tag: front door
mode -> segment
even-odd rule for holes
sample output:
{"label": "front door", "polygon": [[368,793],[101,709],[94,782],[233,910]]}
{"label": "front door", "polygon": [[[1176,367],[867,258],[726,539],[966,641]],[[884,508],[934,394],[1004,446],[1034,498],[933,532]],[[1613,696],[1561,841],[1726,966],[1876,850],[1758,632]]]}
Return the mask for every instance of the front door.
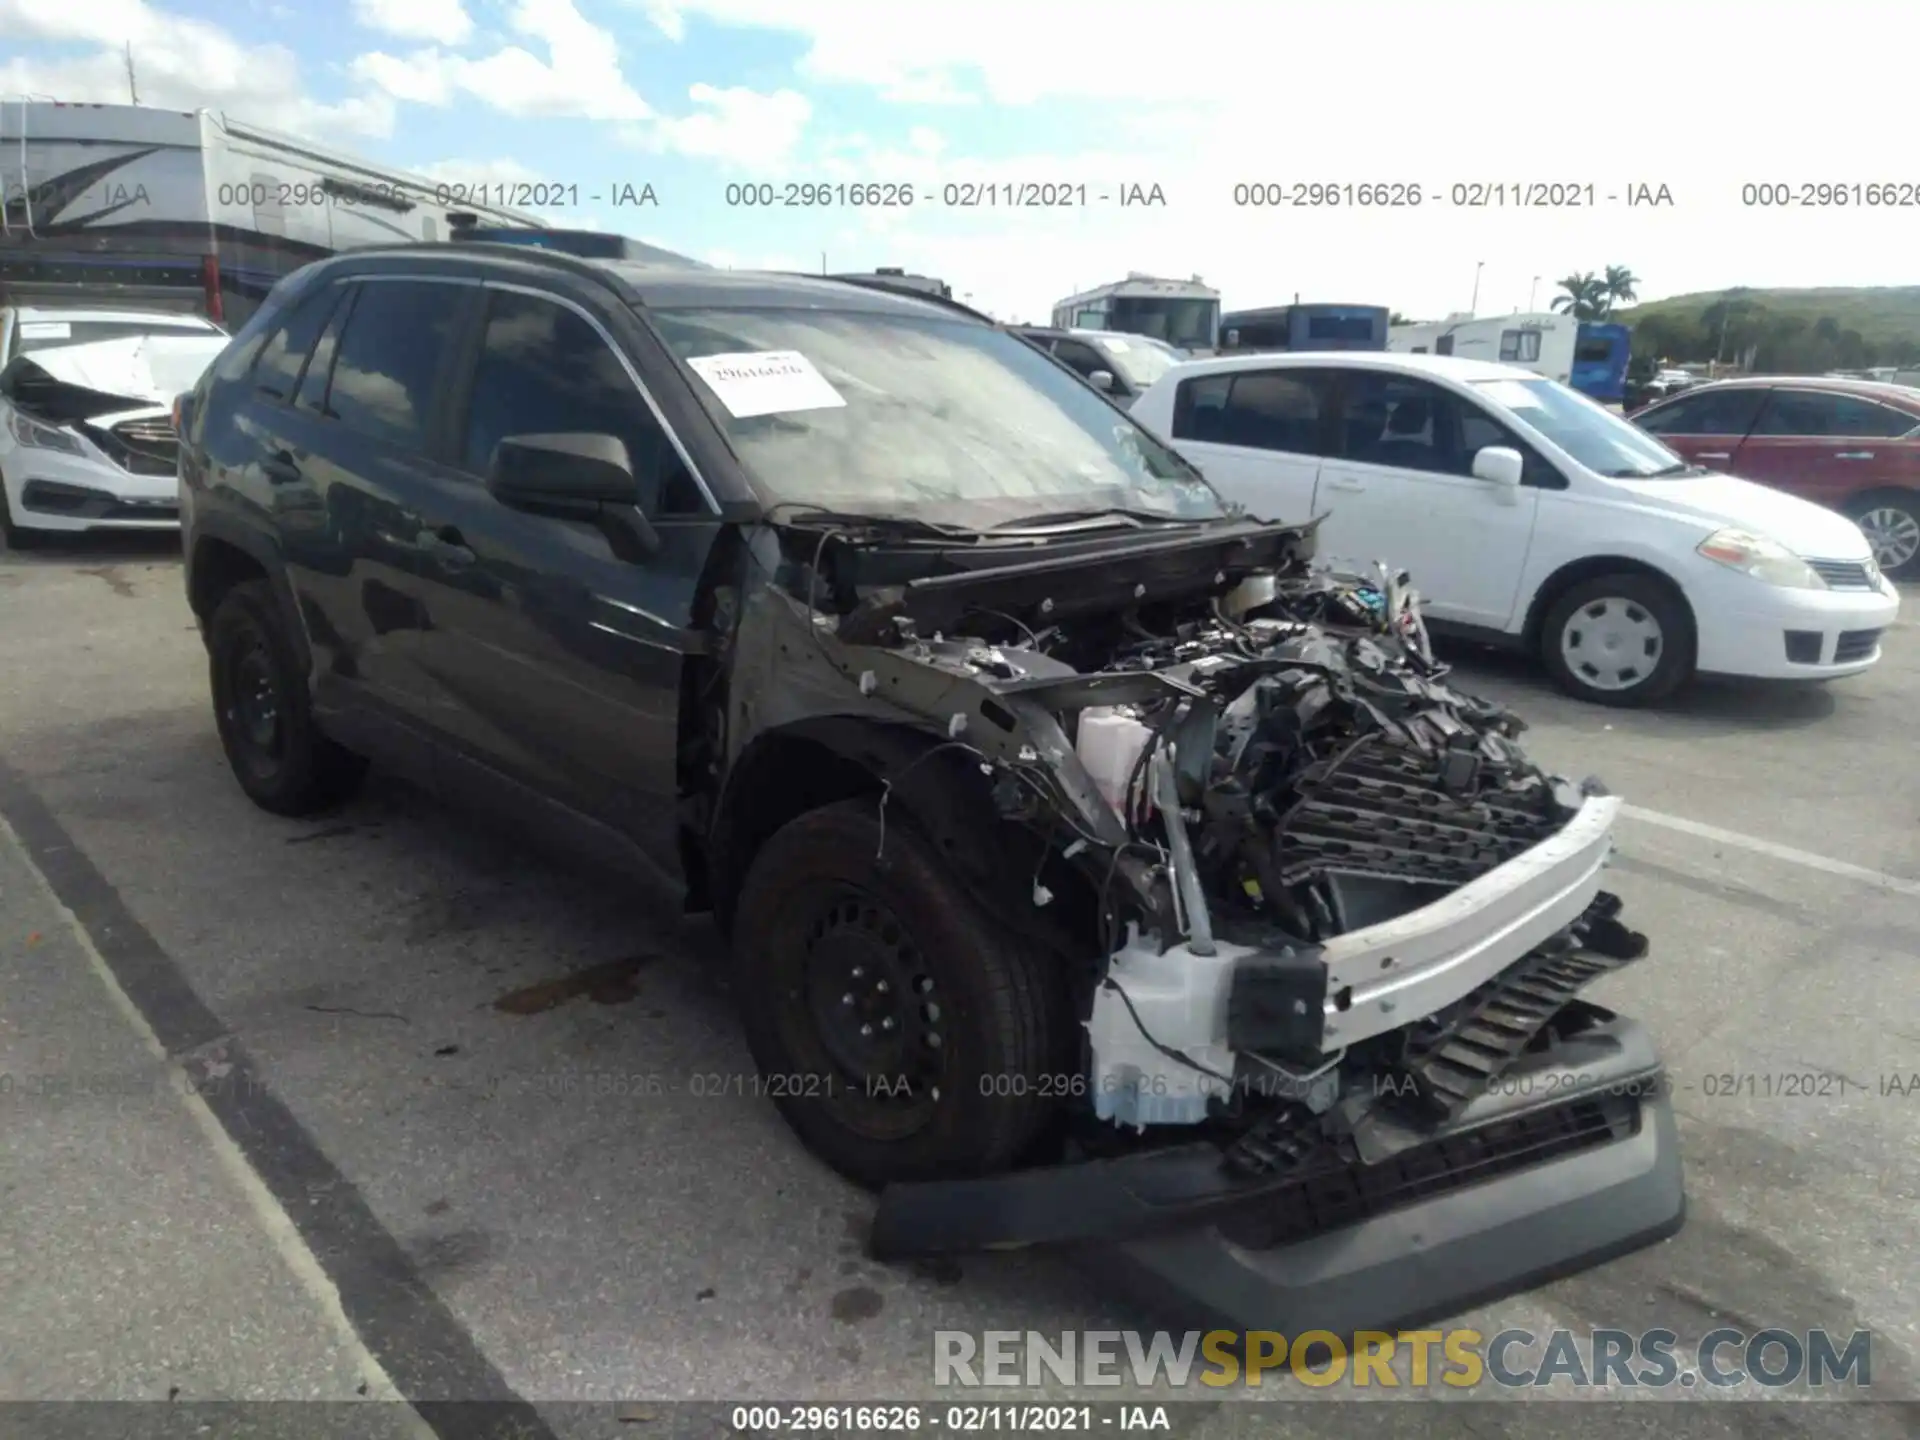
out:
{"label": "front door", "polygon": [[[610,340],[582,309],[559,298],[491,288],[470,386],[448,435],[448,467],[420,508],[428,542],[423,595],[433,619],[422,663],[447,706],[457,746],[493,770],[631,836],[668,874],[678,874],[678,737],[684,661],[695,640],[691,609],[718,521]],[[603,432],[624,440],[637,479],[635,501],[650,517],[663,543],[657,554],[639,555],[619,534],[588,521],[531,514],[499,504],[484,485],[494,446],[508,435]]]}
{"label": "front door", "polygon": [[1200,469],[1216,491],[1260,519],[1302,524],[1315,514],[1315,487],[1327,445],[1332,373],[1322,368],[1290,367],[1204,375],[1180,382],[1175,398],[1171,437],[1177,449]]}
{"label": "front door", "polygon": [[1652,408],[1635,418],[1634,422],[1692,463],[1724,472],[1734,471],[1734,456],[1754,424],[1769,392],[1765,386],[1738,386],[1682,396]]}
{"label": "front door", "polygon": [[1336,428],[1336,451],[1320,466],[1315,508],[1328,512],[1317,553],[1336,567],[1369,573],[1376,560],[1409,572],[1433,619],[1504,630],[1513,616],[1540,495],[1534,486],[1507,487],[1473,476],[1472,459],[1479,449],[1498,444],[1529,452],[1502,423],[1477,402],[1428,381],[1381,370],[1355,369],[1344,372]]}

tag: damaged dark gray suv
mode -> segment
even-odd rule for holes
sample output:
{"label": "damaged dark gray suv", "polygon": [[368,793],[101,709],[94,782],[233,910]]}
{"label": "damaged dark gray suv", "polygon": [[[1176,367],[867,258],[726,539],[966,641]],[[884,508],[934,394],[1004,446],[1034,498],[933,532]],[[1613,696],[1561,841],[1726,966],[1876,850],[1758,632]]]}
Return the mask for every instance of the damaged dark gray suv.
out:
{"label": "damaged dark gray suv", "polygon": [[666,874],[731,936],[746,1034],[771,1096],[813,1152],[881,1195],[872,1244],[881,1257],[1094,1240],[1112,1273],[1244,1326],[1345,1330],[1443,1313],[1673,1233],[1684,1208],[1673,1121],[1648,1033],[1578,993],[1647,948],[1600,886],[1618,801],[1533,765],[1511,715],[1447,687],[1400,576],[1340,577],[1313,568],[1314,528],[1254,522],[1224,507],[1196,470],[1052,358],[965,308],[836,280],[613,261],[478,244],[351,253],[285,281],[183,403],[181,480],[189,598],[206,636],[218,733],[245,792],[270,812],[304,815],[345,799],[372,758],[610,864]]}

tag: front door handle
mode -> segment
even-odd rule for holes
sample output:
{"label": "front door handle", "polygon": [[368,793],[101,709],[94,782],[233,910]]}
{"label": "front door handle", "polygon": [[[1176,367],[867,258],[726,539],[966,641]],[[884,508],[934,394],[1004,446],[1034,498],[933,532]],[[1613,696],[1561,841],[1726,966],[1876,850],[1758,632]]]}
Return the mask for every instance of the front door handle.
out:
{"label": "front door handle", "polygon": [[1836,454],[1835,459],[1840,460],[1870,460],[1874,458],[1874,451],[1857,451],[1855,452],[1844,452]]}
{"label": "front door handle", "polygon": [[1697,457],[1699,460],[1726,460],[1730,459],[1730,452],[1700,452]]}
{"label": "front door handle", "polygon": [[443,563],[453,566],[462,566],[473,563],[476,558],[475,552],[467,546],[461,533],[454,526],[443,526],[436,530],[422,534],[420,542],[421,549]]}
{"label": "front door handle", "polygon": [[1364,483],[1360,481],[1347,479],[1334,479],[1327,482],[1327,489],[1348,492],[1362,492],[1365,488]]}

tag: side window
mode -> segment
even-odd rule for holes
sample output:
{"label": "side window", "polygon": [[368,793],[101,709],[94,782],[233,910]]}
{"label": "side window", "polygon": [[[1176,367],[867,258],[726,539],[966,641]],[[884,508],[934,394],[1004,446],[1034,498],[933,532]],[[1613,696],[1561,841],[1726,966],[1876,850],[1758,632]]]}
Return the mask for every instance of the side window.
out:
{"label": "side window", "polygon": [[1636,419],[1638,426],[1653,434],[1745,437],[1753,427],[1768,392],[1761,389],[1736,388],[1680,398]]}
{"label": "side window", "polygon": [[1225,413],[1233,378],[1231,374],[1216,374],[1180,381],[1176,390],[1172,426],[1172,438],[1220,444],[1225,433]]}
{"label": "side window", "polygon": [[1224,418],[1225,443],[1304,455],[1324,454],[1321,436],[1328,382],[1324,372],[1296,370],[1242,372],[1234,375]]}
{"label": "side window", "polygon": [[329,320],[316,343],[301,379],[295,400],[296,408],[321,414],[332,415],[326,403],[333,365],[340,333],[354,311],[358,287],[333,287],[338,304],[332,306]]}
{"label": "side window", "polygon": [[1915,418],[1853,395],[1784,390],[1777,390],[1754,431],[1757,435],[1850,438],[1890,438],[1907,433],[1920,423]]}
{"label": "side window", "polygon": [[308,356],[340,297],[342,286],[323,285],[293,308],[278,325],[271,329],[252,366],[252,377],[259,392],[283,401],[292,399]]}
{"label": "side window", "polygon": [[502,290],[490,296],[486,328],[470,394],[462,449],[464,469],[484,476],[498,441],[511,435],[576,432],[613,434],[625,442],[641,494],[657,496],[651,510],[660,515],[703,514],[708,508],[694,480],[617,356],[593,325],[568,307],[537,297]]}
{"label": "side window", "polygon": [[1078,341],[1063,339],[1055,343],[1054,352],[1058,359],[1083,377],[1090,377],[1094,371],[1104,369],[1112,372],[1114,366],[1090,346]]}
{"label": "side window", "polygon": [[1458,408],[1461,463],[1459,473],[1471,476],[1473,460],[1480,450],[1494,445],[1516,449],[1523,457],[1524,465],[1522,483],[1532,487],[1546,489],[1566,489],[1567,481],[1560,471],[1497,419],[1475,404],[1462,402],[1451,396],[1447,398]]}
{"label": "side window", "polygon": [[1470,457],[1462,457],[1456,397],[1424,381],[1381,372],[1355,370],[1350,373],[1342,426],[1344,457],[1353,461],[1405,469],[1454,474],[1470,474]]}
{"label": "side window", "polygon": [[1450,333],[1437,337],[1432,351],[1437,355],[1452,355],[1454,351],[1454,338]]}
{"label": "side window", "polygon": [[468,287],[424,281],[364,281],[338,341],[325,401],[326,412],[352,429],[395,445],[416,449],[425,447],[429,420],[463,300],[471,293]]}

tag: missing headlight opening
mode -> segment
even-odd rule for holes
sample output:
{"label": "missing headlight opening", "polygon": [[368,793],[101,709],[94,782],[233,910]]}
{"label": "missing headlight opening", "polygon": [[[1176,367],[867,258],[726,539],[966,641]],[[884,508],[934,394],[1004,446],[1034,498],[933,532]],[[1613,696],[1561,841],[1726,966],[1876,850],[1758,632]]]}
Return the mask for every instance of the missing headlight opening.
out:
{"label": "missing headlight opening", "polygon": [[[1070,1158],[1127,1157],[1200,1141],[1212,1148],[1217,1187],[1199,1200],[1232,1202],[1239,1186],[1378,1165],[1440,1145],[1502,1074],[1561,1063],[1562,1049],[1617,1018],[1576,997],[1589,980],[1645,953],[1600,883],[1618,803],[1597,784],[1550,776],[1526,755],[1515,715],[1448,685],[1404,572],[1345,575],[1313,569],[1314,527],[1242,524],[1067,558],[837,525],[835,532],[781,528],[778,565],[761,550],[762,578],[735,644],[734,717],[853,720],[855,736],[908,731],[924,738],[893,750],[852,737],[835,742],[880,776],[881,864],[897,824],[932,825],[942,856],[992,908],[994,924],[1046,970],[1017,983],[1058,989],[1066,1038],[1049,1047],[1045,1080]],[[908,1252],[1127,1232],[1139,1219],[1047,1220],[933,1207],[932,1186],[895,1188],[877,1223],[876,1249]],[[1040,1072],[984,1077],[1000,1096],[1022,1096],[1044,1083]],[[780,646],[780,685],[746,682],[767,646]],[[1597,1138],[1638,1122],[1609,1112],[1580,1133]],[[968,1181],[934,1166],[888,1180]],[[925,786],[918,810],[901,805],[917,779]]]}

